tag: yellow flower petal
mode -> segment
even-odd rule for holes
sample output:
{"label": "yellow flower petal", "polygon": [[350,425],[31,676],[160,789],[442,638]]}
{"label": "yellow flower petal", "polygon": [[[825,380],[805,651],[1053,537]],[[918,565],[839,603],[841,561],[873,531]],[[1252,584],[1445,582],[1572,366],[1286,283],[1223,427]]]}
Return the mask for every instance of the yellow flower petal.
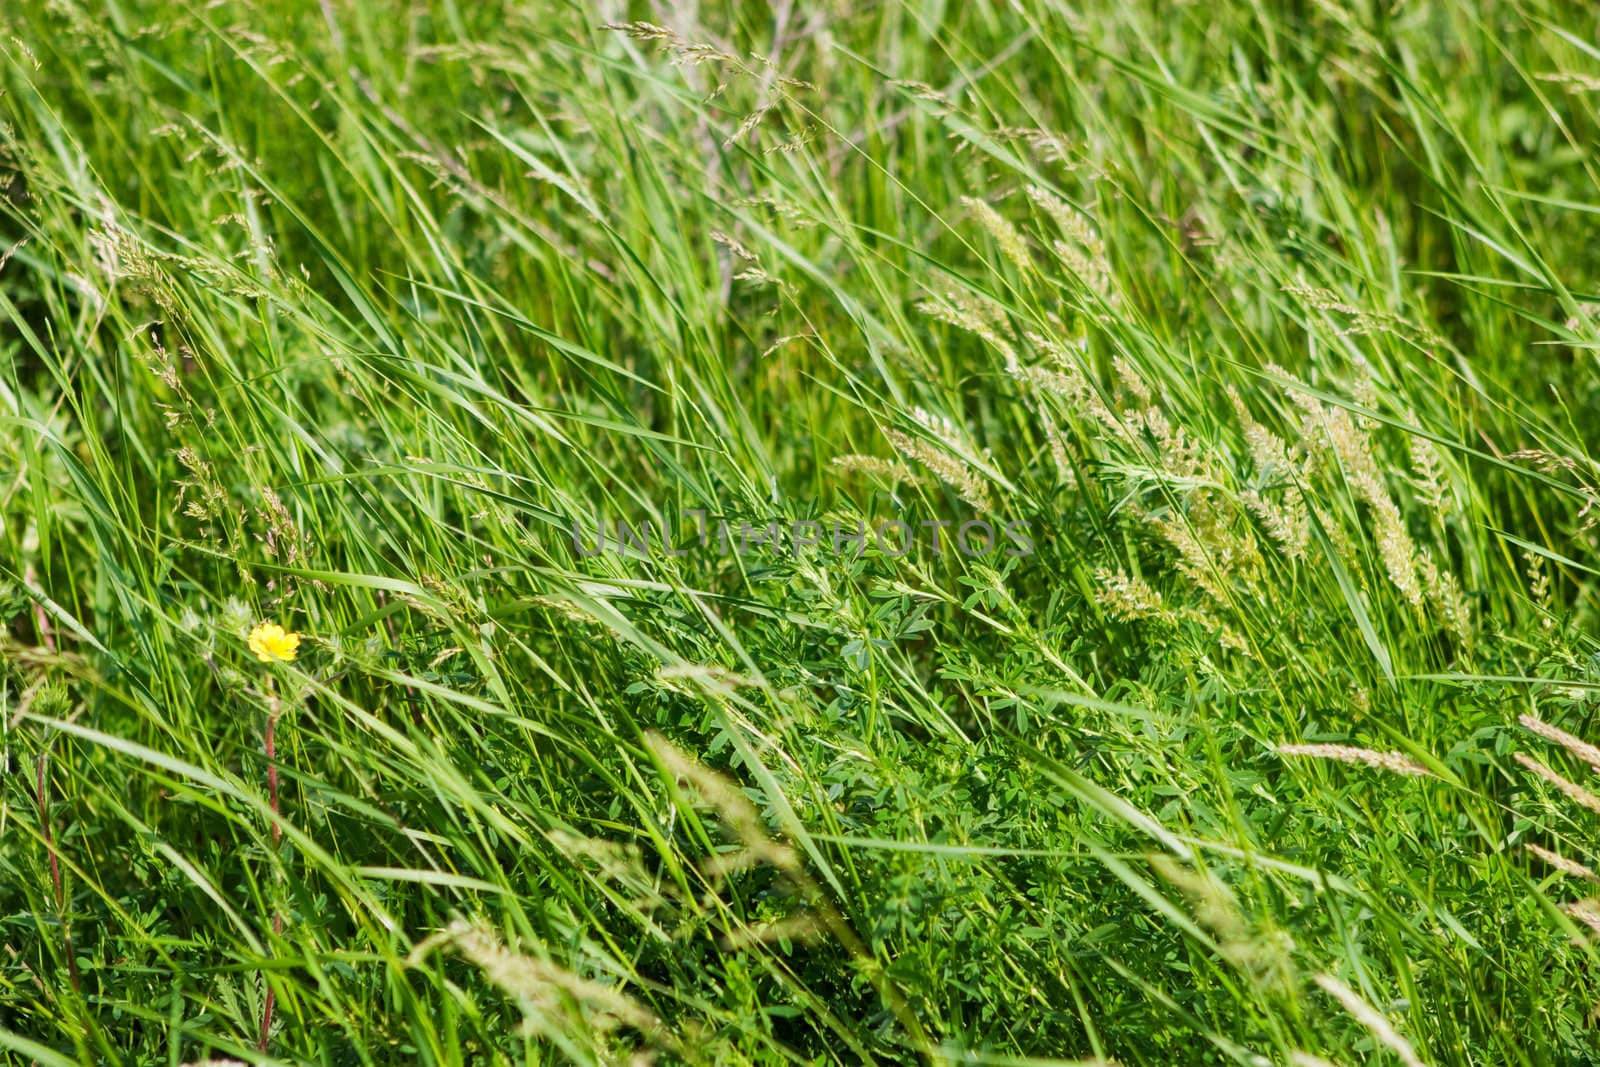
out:
{"label": "yellow flower petal", "polygon": [[263,663],[275,660],[290,661],[296,658],[300,637],[298,633],[287,631],[279,624],[267,622],[259,624],[248,635],[248,648]]}

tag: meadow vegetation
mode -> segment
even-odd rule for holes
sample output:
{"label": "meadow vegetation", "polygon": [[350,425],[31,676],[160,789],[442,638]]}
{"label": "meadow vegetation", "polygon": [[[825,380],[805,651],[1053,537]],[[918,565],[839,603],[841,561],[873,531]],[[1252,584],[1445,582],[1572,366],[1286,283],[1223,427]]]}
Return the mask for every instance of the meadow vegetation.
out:
{"label": "meadow vegetation", "polygon": [[[1527,1065],[1599,1062],[1600,585],[1600,10],[1558,0],[563,2],[559,0],[12,0],[0,13],[0,1058],[16,1064],[953,1064]],[[913,528],[919,543],[698,545],[686,534],[702,522]],[[933,552],[924,523],[1027,522],[1031,552]],[[658,522],[689,548],[589,552],[600,522]]]}

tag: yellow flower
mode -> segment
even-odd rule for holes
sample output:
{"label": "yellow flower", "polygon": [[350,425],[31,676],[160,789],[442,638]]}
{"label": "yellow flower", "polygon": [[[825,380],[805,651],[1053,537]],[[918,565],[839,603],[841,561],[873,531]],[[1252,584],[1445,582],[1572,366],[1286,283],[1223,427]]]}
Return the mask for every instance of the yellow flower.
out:
{"label": "yellow flower", "polygon": [[253,628],[248,637],[248,647],[262,663],[276,660],[290,661],[296,658],[300,637],[298,633],[285,631],[283,627],[275,623],[268,622],[259,624]]}

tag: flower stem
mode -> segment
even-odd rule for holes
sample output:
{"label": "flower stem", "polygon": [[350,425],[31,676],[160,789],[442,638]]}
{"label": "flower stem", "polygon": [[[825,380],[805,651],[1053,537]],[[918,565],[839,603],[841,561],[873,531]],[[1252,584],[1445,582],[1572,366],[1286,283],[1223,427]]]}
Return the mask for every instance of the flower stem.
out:
{"label": "flower stem", "polygon": [[65,912],[65,901],[63,884],[52,826],[49,803],[48,774],[49,746],[48,741],[38,756],[36,784],[36,795],[41,829],[47,850],[58,918],[62,928],[64,952],[66,956],[69,974],[74,991],[80,991],[80,978],[70,931]]}
{"label": "flower stem", "polygon": [[[275,855],[281,839],[278,769],[276,763],[275,733],[281,707],[274,680],[269,677],[267,684],[268,715],[264,738],[270,810],[272,814],[271,839]],[[275,992],[263,973],[264,983],[266,987],[258,1047],[264,1053],[268,1048],[275,1003]],[[272,921],[273,935],[281,934],[283,927],[283,914],[275,908]]]}

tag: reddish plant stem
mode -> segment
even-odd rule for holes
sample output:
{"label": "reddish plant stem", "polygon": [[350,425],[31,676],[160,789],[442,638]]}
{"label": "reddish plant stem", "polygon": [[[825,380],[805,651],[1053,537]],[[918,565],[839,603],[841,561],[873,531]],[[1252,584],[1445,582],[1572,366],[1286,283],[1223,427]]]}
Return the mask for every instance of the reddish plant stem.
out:
{"label": "reddish plant stem", "polygon": [[[281,839],[278,772],[276,764],[275,733],[281,707],[273,680],[268,679],[268,716],[265,734],[265,753],[268,764],[267,771],[270,809],[272,814],[271,829],[271,838],[275,854]],[[267,1051],[270,1039],[270,1031],[275,1005],[275,992],[267,981],[258,1047],[261,1052]],[[281,934],[283,927],[283,917],[281,912],[274,910],[272,925],[274,935]]]}
{"label": "reddish plant stem", "polygon": [[47,616],[41,604],[35,602],[34,609],[36,629],[41,639],[41,642],[48,652],[53,653],[57,650]]}
{"label": "reddish plant stem", "polygon": [[47,849],[49,865],[59,921],[62,927],[64,948],[71,982],[75,991],[80,991],[80,978],[69,928],[66,920],[64,891],[50,814],[48,786],[48,766],[49,750],[47,745],[40,753],[37,766],[36,793],[41,829]]}
{"label": "reddish plant stem", "polygon": [[279,783],[275,747],[275,732],[279,711],[279,703],[275,693],[269,689],[269,712],[265,734],[265,754],[268,762],[267,773],[269,792],[269,805],[272,813],[271,836],[274,849],[280,844],[281,830],[278,819],[280,811],[279,804]]}
{"label": "reddish plant stem", "polygon": [[[42,645],[47,651],[53,654],[57,649],[49,619],[41,600],[43,592],[36,592],[33,604],[33,611],[37,634]],[[29,563],[24,572],[24,586],[31,592],[35,591],[37,573],[33,565]]]}
{"label": "reddish plant stem", "polygon": [[47,848],[55,899],[59,910],[64,905],[64,895],[58,860],[55,849],[47,788],[48,760],[48,748],[38,756],[36,791],[39,814],[42,832]]}
{"label": "reddish plant stem", "polygon": [[[65,914],[65,896],[50,814],[48,782],[49,741],[39,754],[37,769],[36,793],[41,829],[47,849],[49,865],[59,921],[63,932],[63,945],[73,990],[79,992],[81,983],[69,926]],[[37,636],[46,651],[53,654],[57,649],[49,619],[41,601],[36,597],[32,603]],[[35,586],[36,573],[31,563],[24,572],[24,583],[30,590]]]}
{"label": "reddish plant stem", "polygon": [[261,1029],[258,1045],[259,1051],[266,1052],[270,1041],[270,1031],[275,1005],[275,995],[273,989],[268,985],[264,1002]]}

